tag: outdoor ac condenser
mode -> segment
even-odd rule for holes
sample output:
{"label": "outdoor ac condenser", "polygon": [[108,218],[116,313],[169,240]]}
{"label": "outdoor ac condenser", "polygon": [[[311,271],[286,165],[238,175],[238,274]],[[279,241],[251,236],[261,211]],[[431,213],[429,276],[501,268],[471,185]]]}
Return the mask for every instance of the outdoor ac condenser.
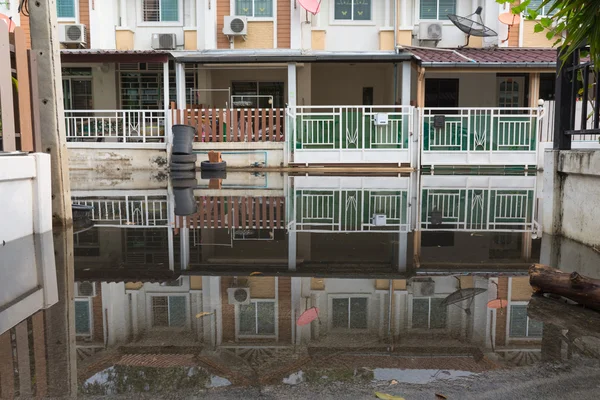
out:
{"label": "outdoor ac condenser", "polygon": [[228,297],[228,303],[232,305],[241,305],[250,304],[250,289],[247,287],[235,287],[227,289]]}
{"label": "outdoor ac condenser", "polygon": [[166,34],[158,33],[153,33],[152,36],[152,40],[151,45],[153,49],[158,50],[176,50],[176,35],[170,33]]}
{"label": "outdoor ac condenser", "polygon": [[59,39],[60,43],[67,44],[86,44],[86,26],[82,24],[63,24],[58,26],[59,28]]}
{"label": "outdoor ac condenser", "polygon": [[247,17],[239,16],[225,16],[224,21],[223,34],[230,36],[242,36],[247,35]]}

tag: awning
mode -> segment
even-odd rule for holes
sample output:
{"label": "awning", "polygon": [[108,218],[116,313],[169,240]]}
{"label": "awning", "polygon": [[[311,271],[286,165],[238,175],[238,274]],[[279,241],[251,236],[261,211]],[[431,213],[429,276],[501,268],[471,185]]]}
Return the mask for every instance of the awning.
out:
{"label": "awning", "polygon": [[288,63],[292,62],[305,63],[312,63],[325,62],[329,63],[342,62],[346,63],[349,62],[366,63],[371,62],[392,62],[411,61],[412,55],[407,52],[384,51],[362,52],[349,52],[309,51],[282,49],[268,49],[264,50],[211,50],[189,51],[171,51],[171,55],[178,63],[218,64],[253,63],[257,64],[264,63]]}
{"label": "awning", "polygon": [[170,58],[170,53],[166,51],[148,50],[110,50],[88,49],[61,49],[61,62],[66,63],[100,63],[115,62],[128,63],[143,62],[162,63],[167,62]]}

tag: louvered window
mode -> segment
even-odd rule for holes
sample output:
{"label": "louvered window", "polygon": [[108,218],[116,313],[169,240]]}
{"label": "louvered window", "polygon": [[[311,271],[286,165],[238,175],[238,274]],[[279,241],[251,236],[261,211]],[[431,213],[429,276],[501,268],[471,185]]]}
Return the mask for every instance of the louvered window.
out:
{"label": "louvered window", "polygon": [[456,14],[456,0],[421,0],[420,5],[420,20],[448,20],[447,14]]}

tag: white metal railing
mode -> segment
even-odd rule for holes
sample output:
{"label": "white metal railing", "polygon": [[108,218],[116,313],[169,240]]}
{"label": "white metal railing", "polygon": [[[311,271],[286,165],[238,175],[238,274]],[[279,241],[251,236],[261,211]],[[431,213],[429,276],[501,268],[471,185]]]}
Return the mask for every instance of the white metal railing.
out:
{"label": "white metal railing", "polygon": [[[295,191],[294,219],[290,226],[290,230],[301,232],[343,232],[347,233],[373,231],[385,231],[408,232],[410,228],[408,212],[408,190],[349,189],[335,190],[307,189]],[[377,214],[385,216],[385,220],[377,224],[372,218]]]}
{"label": "white metal railing", "polygon": [[292,108],[288,108],[288,127],[293,126],[291,141],[295,150],[328,149],[406,149],[409,145],[409,140],[414,108],[406,106],[299,106]]}
{"label": "white metal railing", "polygon": [[507,189],[462,189],[428,188],[422,190],[422,198],[420,223],[422,230],[445,230],[484,231],[488,230],[501,231],[531,231],[537,229],[534,219],[536,202],[534,189],[513,190]]}
{"label": "white metal railing", "polygon": [[[555,101],[546,101],[543,105],[545,117],[541,124],[539,140],[542,142],[553,142],[554,136],[555,110]],[[600,135],[596,134],[589,134],[585,135],[572,135],[571,138],[573,142],[588,142],[599,143]],[[582,104],[581,100],[576,102],[575,121],[575,126],[581,126],[581,114]],[[593,103],[589,101],[588,108],[590,111],[589,117],[585,125],[588,129],[592,129],[594,125],[593,116]]]}
{"label": "white metal railing", "polygon": [[104,197],[100,198],[78,197],[72,197],[72,204],[78,204],[92,206],[91,219],[95,222],[95,226],[104,227],[168,227],[168,201],[166,196],[119,196],[117,197]]}
{"label": "white metal railing", "polygon": [[166,133],[166,115],[164,110],[65,110],[66,137],[68,142],[104,142],[131,143],[164,142]]}
{"label": "white metal railing", "polygon": [[539,124],[544,114],[542,108],[421,108],[422,149],[426,152],[444,151],[459,152],[529,151],[535,151],[537,147],[537,133],[539,129]]}

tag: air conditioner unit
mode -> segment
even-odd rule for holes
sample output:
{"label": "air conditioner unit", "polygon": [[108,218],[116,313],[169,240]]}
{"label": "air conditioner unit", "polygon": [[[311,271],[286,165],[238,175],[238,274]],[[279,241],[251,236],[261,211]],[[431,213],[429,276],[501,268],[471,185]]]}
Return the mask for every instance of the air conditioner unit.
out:
{"label": "air conditioner unit", "polygon": [[419,33],[418,40],[440,41],[442,38],[442,22],[420,22],[419,27]]}
{"label": "air conditioner unit", "polygon": [[171,33],[167,34],[158,33],[154,33],[152,36],[151,47],[155,50],[176,50],[176,35]]}
{"label": "air conditioner unit", "polygon": [[435,294],[435,282],[432,280],[426,280],[424,281],[413,281],[412,283],[413,293],[413,297],[429,297]]}
{"label": "air conditioner unit", "polygon": [[250,289],[247,287],[236,287],[232,288],[228,288],[227,293],[228,291],[228,303],[232,305],[241,305],[250,304]]}
{"label": "air conditioner unit", "polygon": [[82,24],[63,24],[59,26],[59,39],[60,43],[67,44],[86,44],[86,26]]}
{"label": "air conditioner unit", "polygon": [[224,22],[223,33],[228,36],[240,36],[247,35],[247,17],[239,16],[224,16]]}
{"label": "air conditioner unit", "polygon": [[75,296],[78,297],[95,297],[96,295],[95,284],[94,282],[89,282],[86,281],[82,282],[76,282],[75,285]]}

